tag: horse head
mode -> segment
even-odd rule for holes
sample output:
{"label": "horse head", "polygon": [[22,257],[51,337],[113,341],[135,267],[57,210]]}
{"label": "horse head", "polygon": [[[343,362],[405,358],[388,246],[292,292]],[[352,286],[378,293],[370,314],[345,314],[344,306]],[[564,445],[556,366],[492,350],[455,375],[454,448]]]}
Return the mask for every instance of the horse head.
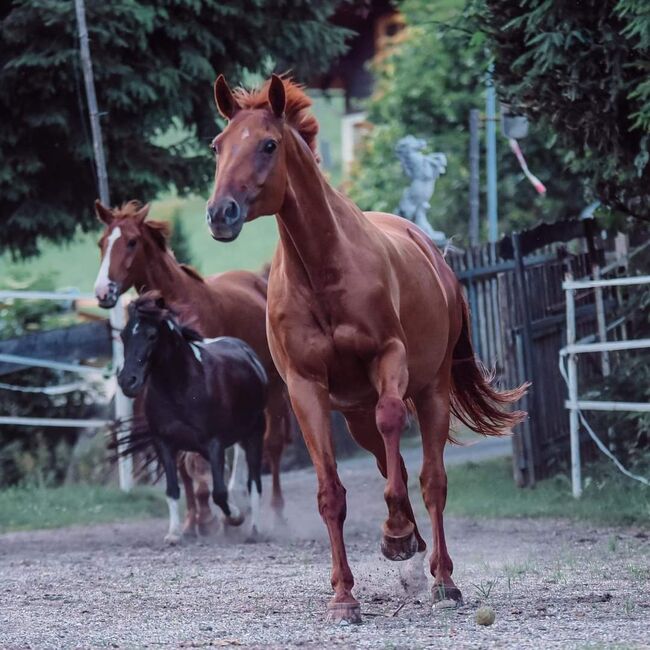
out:
{"label": "horse head", "polygon": [[258,90],[250,92],[240,89],[232,92],[221,74],[215,83],[215,99],[219,112],[228,122],[227,127],[210,144],[218,159],[213,193],[207,204],[206,219],[214,239],[231,242],[238,236],[245,222],[261,216],[278,213],[283,204],[287,188],[286,146],[288,129],[295,129],[315,155],[318,122],[307,112],[312,102],[299,85],[286,78],[275,75]]}
{"label": "horse head", "polygon": [[146,274],[146,267],[150,256],[161,250],[165,252],[169,235],[169,226],[166,222],[146,221],[151,206],[132,201],[112,210],[96,200],[95,207],[98,218],[106,226],[99,242],[101,263],[95,284],[95,294],[101,307],[109,308],[114,306],[119,296],[133,286],[143,285]]}

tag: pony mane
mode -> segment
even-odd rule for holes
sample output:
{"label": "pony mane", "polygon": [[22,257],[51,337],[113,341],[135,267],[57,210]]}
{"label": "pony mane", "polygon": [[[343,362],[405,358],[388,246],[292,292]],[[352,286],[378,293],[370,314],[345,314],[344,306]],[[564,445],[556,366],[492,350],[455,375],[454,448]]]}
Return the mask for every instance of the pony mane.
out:
{"label": "pony mane", "polygon": [[[186,341],[202,341],[203,337],[194,327],[197,320],[196,315],[191,312],[189,306],[182,304],[176,304],[170,305],[165,302],[161,293],[159,290],[151,290],[141,295],[129,305],[129,311],[133,310],[140,316],[148,320],[152,321],[158,325],[167,320],[173,322],[179,332]],[[160,306],[159,301],[163,301],[164,306]]]}
{"label": "pony mane", "polygon": [[[295,128],[317,158],[317,136],[319,128],[318,122],[314,115],[309,110],[313,103],[310,97],[306,94],[304,85],[294,82],[290,77],[281,76],[284,87],[286,99],[285,110],[285,116],[288,123]],[[268,95],[270,80],[267,80],[259,89],[247,90],[240,87],[233,91],[234,98],[242,109],[261,109],[268,108]]]}

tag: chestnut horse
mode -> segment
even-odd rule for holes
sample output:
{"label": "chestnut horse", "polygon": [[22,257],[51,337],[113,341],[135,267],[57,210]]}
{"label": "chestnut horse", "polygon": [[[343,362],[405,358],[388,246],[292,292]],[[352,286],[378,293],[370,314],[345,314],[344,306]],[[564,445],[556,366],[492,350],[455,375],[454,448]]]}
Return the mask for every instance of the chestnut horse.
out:
{"label": "chestnut horse", "polygon": [[[139,294],[156,288],[168,303],[184,304],[190,308],[195,317],[194,328],[204,337],[232,336],[243,340],[251,346],[263,364],[269,378],[264,451],[272,473],[272,505],[277,514],[282,514],[283,500],[280,482],[280,461],[283,448],[288,439],[289,413],[285,386],[275,367],[269,351],[265,326],[267,280],[249,271],[231,271],[204,278],[193,269],[178,262],[167,244],[170,233],[168,223],[146,219],[150,208],[133,201],[112,210],[95,201],[97,216],[106,226],[99,243],[102,261],[95,285],[95,292],[101,307],[112,307],[120,295],[133,286]],[[212,519],[209,507],[209,486],[201,479],[197,489],[198,509],[195,509],[194,492],[190,475],[209,478],[209,467],[200,457],[189,453],[178,463],[185,488],[188,511],[184,527],[185,534],[190,534],[196,524],[207,533],[207,522]]]}
{"label": "chestnut horse", "polygon": [[379,470],[387,480],[384,494],[388,510],[380,549],[389,560],[405,560],[426,548],[416,524],[407,489],[407,475],[399,449],[409,407],[417,414],[422,437],[423,463],[419,482],[433,530],[434,548],[429,565],[434,579],[433,598],[461,601],[461,593],[451,578],[453,568],[445,540],[442,517],[448,488],[442,453],[449,437],[450,412],[475,431],[485,435],[500,435],[525,418],[525,412],[506,412],[505,407],[523,396],[525,387],[499,393],[473,353],[469,330],[468,310],[460,284],[434,244],[414,224],[393,215],[364,212],[329,185],[319,169],[315,152],[318,123],[308,110],[311,102],[300,86],[274,75],[259,91],[230,90],[222,75],[215,82],[215,98],[219,111],[228,121],[227,128],[211,144],[218,157],[214,192],[208,201],[206,217],[214,239],[225,241],[235,240],[247,220],[275,213],[280,235],[269,278],[267,327],[272,355],[288,386],[291,401],[313,462],[318,481],[318,507],[330,535],[333,567],[331,581],[335,594],[328,608],[330,620],[360,621],[360,607],[352,592],[354,581],[346,556],[343,533],[346,508],[345,490],[337,473],[329,416],[332,407],[343,412],[355,440],[376,457]]}

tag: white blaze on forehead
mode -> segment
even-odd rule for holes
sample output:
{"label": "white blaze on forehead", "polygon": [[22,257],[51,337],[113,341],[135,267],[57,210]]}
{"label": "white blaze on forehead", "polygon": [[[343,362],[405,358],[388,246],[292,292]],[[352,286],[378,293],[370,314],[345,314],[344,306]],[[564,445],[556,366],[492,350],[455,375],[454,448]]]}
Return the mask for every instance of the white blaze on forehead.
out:
{"label": "white blaze on forehead", "polygon": [[113,245],[121,235],[121,230],[119,226],[117,226],[112,231],[108,238],[106,251],[102,260],[101,264],[95,284],[95,294],[100,298],[105,297],[108,292],[108,288],[110,281],[109,274],[111,253]]}

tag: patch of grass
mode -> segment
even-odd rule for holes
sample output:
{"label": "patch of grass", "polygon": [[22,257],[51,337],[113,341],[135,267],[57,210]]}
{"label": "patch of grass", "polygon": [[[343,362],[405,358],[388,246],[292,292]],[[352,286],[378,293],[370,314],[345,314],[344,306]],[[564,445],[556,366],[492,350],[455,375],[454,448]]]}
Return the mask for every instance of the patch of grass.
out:
{"label": "patch of grass", "polygon": [[82,485],[73,485],[54,488],[10,488],[0,491],[0,532],[62,527],[77,524],[81,525],[103,523],[131,518],[152,517],[161,517],[166,515],[166,506],[158,491],[150,488],[137,488],[127,494],[113,487]]}
{"label": "patch of grass", "polygon": [[562,475],[541,481],[532,489],[520,489],[513,483],[510,459],[499,459],[478,464],[473,463],[452,467],[447,471],[449,484],[446,513],[474,517],[554,517],[584,520],[611,525],[647,525],[650,521],[650,488],[629,479],[619,474],[607,464],[595,464],[584,469],[584,476],[592,479],[586,482],[582,498],[578,500],[572,499],[570,484],[566,476]]}

